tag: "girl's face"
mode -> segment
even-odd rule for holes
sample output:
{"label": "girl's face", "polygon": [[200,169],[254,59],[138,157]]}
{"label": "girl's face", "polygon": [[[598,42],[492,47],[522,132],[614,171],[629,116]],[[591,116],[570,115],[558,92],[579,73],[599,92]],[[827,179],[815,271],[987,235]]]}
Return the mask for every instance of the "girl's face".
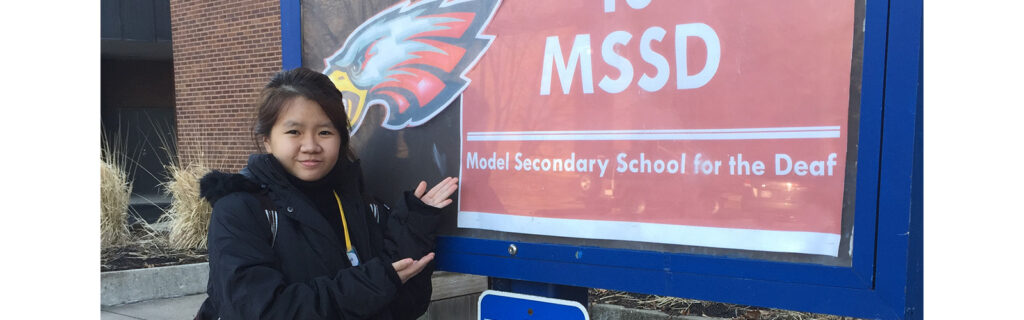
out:
{"label": "girl's face", "polygon": [[290,174],[304,181],[316,181],[327,175],[337,162],[340,148],[341,138],[338,131],[322,109],[315,101],[300,96],[291,99],[285,103],[270,131],[269,135],[263,138],[266,150],[274,156]]}

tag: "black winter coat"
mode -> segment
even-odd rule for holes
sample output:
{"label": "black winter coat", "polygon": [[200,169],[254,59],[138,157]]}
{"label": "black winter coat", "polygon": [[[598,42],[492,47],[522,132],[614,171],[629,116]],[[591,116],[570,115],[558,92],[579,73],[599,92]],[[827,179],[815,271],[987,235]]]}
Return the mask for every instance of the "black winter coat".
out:
{"label": "black winter coat", "polygon": [[[310,201],[288,181],[286,172],[267,154],[256,154],[249,157],[247,167],[239,174],[228,174],[214,171],[201,179],[201,195],[214,204],[208,233],[209,267],[208,297],[199,316],[226,319],[414,319],[425,312],[430,300],[433,263],[403,285],[390,263],[406,258],[418,259],[435,249],[434,232],[439,221],[439,210],[423,203],[410,192],[405,193],[404,201],[394,206],[391,213],[371,210],[362,187],[362,176],[358,161],[352,162],[340,156],[331,183],[341,198],[352,243],[359,257],[360,265],[353,268],[347,258],[345,247],[327,221]],[[269,197],[278,213],[276,239],[260,199],[260,193]]]}

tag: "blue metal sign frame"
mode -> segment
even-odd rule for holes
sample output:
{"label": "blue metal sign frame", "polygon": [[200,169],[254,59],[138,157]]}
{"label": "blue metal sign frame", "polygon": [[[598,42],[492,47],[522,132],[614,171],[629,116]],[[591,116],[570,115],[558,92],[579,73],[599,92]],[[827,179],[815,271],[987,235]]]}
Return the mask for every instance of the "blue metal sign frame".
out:
{"label": "blue metal sign frame", "polygon": [[[437,267],[442,270],[561,285],[600,288],[870,318],[893,319],[921,319],[922,217],[922,116],[922,0],[904,1],[866,1],[861,107],[858,149],[852,266],[842,267],[710,256],[540,243],[513,242],[460,237],[439,237]],[[301,67],[301,17],[300,0],[281,0],[282,69]],[[519,249],[515,256],[508,255],[509,244],[515,244]]]}
{"label": "blue metal sign frame", "polygon": [[281,41],[282,49],[281,53],[282,59],[282,70],[290,70],[302,66],[302,60],[301,56],[302,52],[301,21],[301,4],[299,0],[280,0],[280,17]]}

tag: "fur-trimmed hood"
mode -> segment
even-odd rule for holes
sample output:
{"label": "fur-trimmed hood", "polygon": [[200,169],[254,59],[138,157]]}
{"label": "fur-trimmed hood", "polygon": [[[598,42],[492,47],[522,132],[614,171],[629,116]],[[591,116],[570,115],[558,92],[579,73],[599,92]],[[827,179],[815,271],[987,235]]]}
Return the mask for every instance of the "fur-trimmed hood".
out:
{"label": "fur-trimmed hood", "polygon": [[229,194],[236,192],[258,192],[260,189],[260,185],[241,174],[232,174],[214,170],[200,179],[200,197],[207,199],[209,203],[214,204],[218,200]]}

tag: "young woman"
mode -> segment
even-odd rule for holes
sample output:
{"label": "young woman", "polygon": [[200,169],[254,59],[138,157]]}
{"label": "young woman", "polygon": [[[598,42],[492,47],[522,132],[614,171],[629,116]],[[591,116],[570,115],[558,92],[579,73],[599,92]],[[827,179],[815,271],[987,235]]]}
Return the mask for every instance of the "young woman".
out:
{"label": "young woman", "polygon": [[214,204],[208,234],[210,268],[208,296],[196,318],[227,319],[413,319],[424,313],[429,303],[435,230],[439,220],[439,210],[452,202],[449,197],[457,188],[457,178],[447,178],[428,191],[423,181],[392,209],[378,203],[364,193],[360,167],[349,149],[349,132],[342,96],[326,75],[304,68],[278,73],[263,90],[260,97],[254,135],[268,153],[250,155],[247,166],[237,175],[213,171],[201,180],[201,195]]}

